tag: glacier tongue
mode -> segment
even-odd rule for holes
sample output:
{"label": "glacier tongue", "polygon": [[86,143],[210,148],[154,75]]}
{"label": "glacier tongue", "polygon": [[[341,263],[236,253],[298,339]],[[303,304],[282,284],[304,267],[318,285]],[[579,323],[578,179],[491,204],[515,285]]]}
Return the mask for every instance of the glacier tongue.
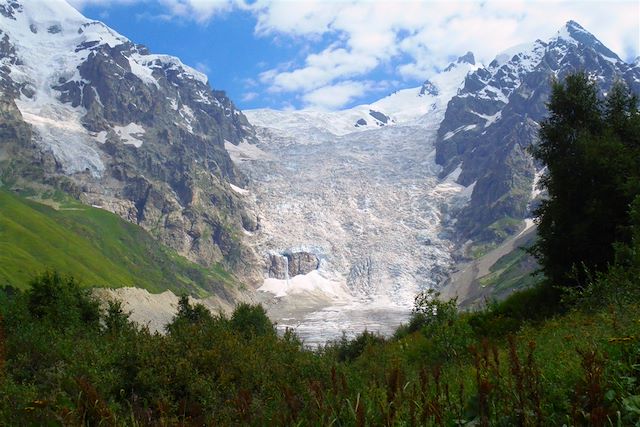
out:
{"label": "glacier tongue", "polygon": [[249,198],[254,204],[260,218],[260,229],[252,238],[262,254],[306,252],[314,254],[320,260],[318,270],[302,276],[291,277],[288,282],[267,277],[263,288],[266,305],[280,327],[295,327],[307,344],[317,344],[340,337],[343,330],[352,336],[366,328],[388,334],[409,316],[416,293],[428,288],[437,287],[453,263],[451,255],[453,243],[447,239],[452,211],[466,203],[469,193],[452,179],[439,180],[440,167],[434,163],[434,143],[445,104],[415,124],[400,124],[338,136],[305,120],[303,129],[282,125],[291,119],[289,112],[246,112],[255,124],[257,116],[267,114],[280,128],[259,128],[260,150],[269,155],[244,159],[237,164],[249,178]]}
{"label": "glacier tongue", "polygon": [[[435,162],[435,140],[449,101],[458,91],[467,74],[478,66],[460,61],[429,80],[430,91],[423,91],[421,87],[398,91],[374,103],[336,112],[249,110],[244,113],[256,127],[260,143],[252,152],[232,157],[249,179],[250,198],[260,219],[259,230],[252,235],[259,252],[265,256],[267,275],[261,293],[263,302],[280,328],[293,327],[308,345],[316,345],[341,336],[344,330],[351,337],[365,329],[390,334],[409,316],[416,294],[422,290],[437,287],[453,265],[450,228],[457,211],[468,203],[472,188],[457,184],[455,175],[439,180],[441,169]],[[283,280],[283,265],[278,255],[300,256],[318,260],[318,269]]]}

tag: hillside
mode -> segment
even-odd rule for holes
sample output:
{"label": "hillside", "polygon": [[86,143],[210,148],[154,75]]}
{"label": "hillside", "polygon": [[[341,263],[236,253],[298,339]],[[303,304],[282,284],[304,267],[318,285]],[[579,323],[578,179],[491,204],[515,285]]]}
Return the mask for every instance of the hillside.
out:
{"label": "hillside", "polygon": [[16,195],[4,189],[0,189],[0,282],[24,289],[33,276],[45,269],[54,269],[63,273],[72,274],[86,286],[111,287],[141,287],[153,292],[160,292],[169,288],[176,293],[185,292],[195,295],[218,293],[229,298],[237,292],[238,282],[219,265],[209,268],[202,267],[187,260],[173,251],[162,246],[142,228],[104,210],[83,205],[58,192],[44,195],[46,204],[39,203]]}

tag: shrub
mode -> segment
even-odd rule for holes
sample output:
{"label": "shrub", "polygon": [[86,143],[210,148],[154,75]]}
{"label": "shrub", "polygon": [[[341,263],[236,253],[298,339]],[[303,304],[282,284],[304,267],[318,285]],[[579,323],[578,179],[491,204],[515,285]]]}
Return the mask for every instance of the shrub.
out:
{"label": "shrub", "polygon": [[385,341],[384,337],[378,334],[374,334],[366,330],[350,341],[343,332],[343,334],[341,339],[334,344],[335,346],[336,356],[339,361],[344,362],[352,361],[358,358],[368,347],[383,344]]}
{"label": "shrub", "polygon": [[72,277],[66,277],[57,272],[48,271],[33,279],[30,283],[30,288],[27,294],[29,312],[36,318],[50,321],[53,325],[64,326],[76,325],[80,323],[90,326],[98,327],[100,316],[99,303],[92,297],[89,290],[81,288],[78,282]]}
{"label": "shrub", "polygon": [[268,317],[264,308],[260,305],[253,305],[245,303],[240,303],[235,309],[231,317],[230,322],[231,326],[234,330],[239,332],[246,338],[271,335],[275,336],[275,330],[274,326]]}

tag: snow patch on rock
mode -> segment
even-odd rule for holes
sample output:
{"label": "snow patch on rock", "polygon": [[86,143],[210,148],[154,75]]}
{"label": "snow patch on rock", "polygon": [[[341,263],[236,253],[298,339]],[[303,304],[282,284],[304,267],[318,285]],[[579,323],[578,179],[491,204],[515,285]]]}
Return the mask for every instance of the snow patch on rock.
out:
{"label": "snow patch on rock", "polygon": [[116,134],[125,145],[132,145],[137,148],[141,147],[144,141],[141,139],[145,133],[145,129],[140,125],[135,123],[131,123],[125,126],[114,126],[114,131]]}

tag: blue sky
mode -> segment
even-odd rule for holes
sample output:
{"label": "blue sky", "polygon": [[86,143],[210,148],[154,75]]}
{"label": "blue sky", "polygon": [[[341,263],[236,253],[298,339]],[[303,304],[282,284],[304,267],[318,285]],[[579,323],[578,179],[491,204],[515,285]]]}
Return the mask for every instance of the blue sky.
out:
{"label": "blue sky", "polygon": [[100,20],[135,42],[148,46],[152,52],[178,56],[186,63],[206,73],[213,88],[225,90],[240,108],[302,108],[337,109],[374,101],[398,89],[416,86],[460,55],[472,50],[480,62],[488,63],[497,53],[512,46],[550,37],[569,19],[576,20],[626,61],[631,61],[640,54],[640,1],[401,1],[325,1],[216,0],[68,0],[88,17]]}

